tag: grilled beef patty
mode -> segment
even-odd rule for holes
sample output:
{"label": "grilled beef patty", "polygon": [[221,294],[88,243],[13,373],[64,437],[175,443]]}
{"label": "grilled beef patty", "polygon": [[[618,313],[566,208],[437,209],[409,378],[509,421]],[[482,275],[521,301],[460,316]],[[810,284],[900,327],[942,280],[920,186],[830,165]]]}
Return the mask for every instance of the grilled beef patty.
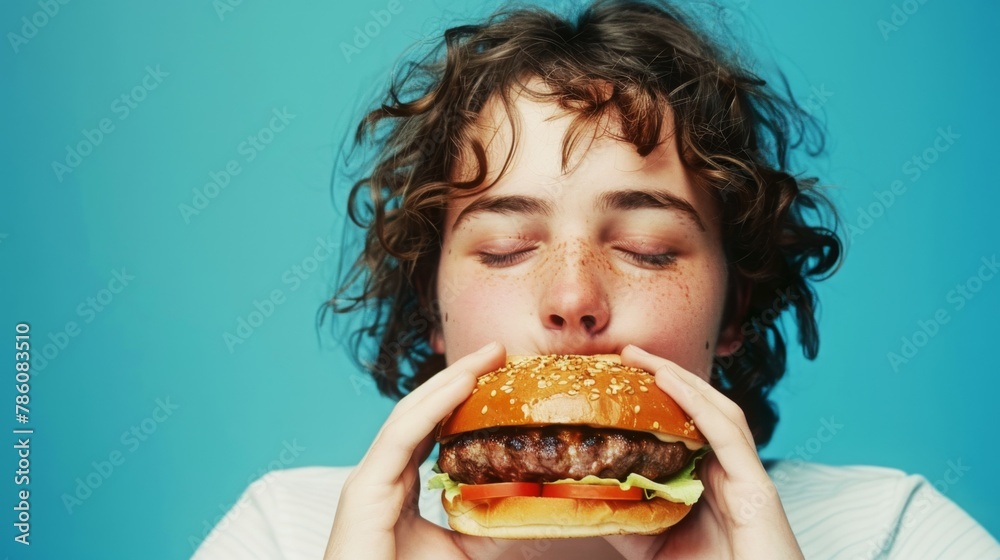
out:
{"label": "grilled beef patty", "polygon": [[552,425],[538,428],[501,428],[464,433],[441,445],[438,463],[441,470],[458,482],[473,484],[501,482],[549,482],[566,478],[579,479],[588,475],[623,480],[632,472],[653,480],[663,480],[687,465],[692,452],[682,443],[665,443],[648,433],[614,429],[604,429],[581,426]]}

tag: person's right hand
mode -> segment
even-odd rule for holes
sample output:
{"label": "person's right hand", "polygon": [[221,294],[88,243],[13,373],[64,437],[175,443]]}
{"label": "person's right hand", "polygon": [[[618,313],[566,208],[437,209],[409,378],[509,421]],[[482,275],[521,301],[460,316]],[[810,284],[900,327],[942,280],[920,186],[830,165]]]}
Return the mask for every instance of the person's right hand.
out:
{"label": "person's right hand", "polygon": [[437,374],[397,403],[362,460],[348,477],[342,490],[324,559],[364,559],[385,560],[399,558],[477,559],[497,557],[512,544],[508,541],[465,535],[442,528],[421,517],[418,508],[420,481],[418,467],[429,455],[435,443],[434,430],[439,422],[470,395],[478,377],[505,365],[505,350],[500,344],[492,343],[474,353],[464,357]]}

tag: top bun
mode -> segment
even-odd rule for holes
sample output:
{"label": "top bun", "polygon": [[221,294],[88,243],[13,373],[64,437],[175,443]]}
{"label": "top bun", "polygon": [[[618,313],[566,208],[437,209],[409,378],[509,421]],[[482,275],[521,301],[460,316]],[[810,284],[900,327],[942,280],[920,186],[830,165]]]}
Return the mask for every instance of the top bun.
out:
{"label": "top bun", "polygon": [[593,356],[571,355],[523,356],[508,356],[506,366],[480,377],[472,395],[442,421],[437,436],[439,440],[461,433],[495,427],[536,426],[553,424],[578,425],[649,432],[669,441],[683,441],[694,450],[708,443],[674,400],[655,386],[654,376],[644,370],[622,365],[619,354],[606,354]]}

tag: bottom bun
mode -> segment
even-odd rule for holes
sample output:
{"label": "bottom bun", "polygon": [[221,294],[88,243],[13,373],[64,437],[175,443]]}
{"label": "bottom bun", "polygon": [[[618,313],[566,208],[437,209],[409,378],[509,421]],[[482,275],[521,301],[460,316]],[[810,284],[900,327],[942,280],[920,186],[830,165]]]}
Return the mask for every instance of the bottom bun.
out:
{"label": "bottom bun", "polygon": [[681,520],[690,511],[691,506],[662,499],[635,501],[537,497],[514,497],[469,501],[463,500],[459,494],[449,503],[442,491],[442,503],[449,516],[449,524],[456,531],[469,535],[513,539],[571,538],[624,534],[652,535],[661,533]]}

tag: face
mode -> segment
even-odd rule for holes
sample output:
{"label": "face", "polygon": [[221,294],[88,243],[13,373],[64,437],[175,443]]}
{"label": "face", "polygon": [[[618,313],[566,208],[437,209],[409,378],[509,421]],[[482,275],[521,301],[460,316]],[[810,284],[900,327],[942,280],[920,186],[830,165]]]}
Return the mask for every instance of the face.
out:
{"label": "face", "polygon": [[[432,335],[431,346],[450,363],[495,339],[506,346],[508,354],[583,354],[618,353],[630,342],[708,379],[713,356],[735,351],[737,329],[721,325],[727,288],[727,267],[722,248],[717,206],[710,194],[695,186],[682,165],[674,141],[667,139],[645,159],[635,153],[635,147],[604,134],[609,123],[599,126],[593,144],[588,130],[564,174],[560,165],[563,139],[572,117],[554,105],[517,96],[514,106],[519,128],[517,151],[507,171],[494,186],[472,197],[453,199],[447,211],[436,288],[443,328]],[[511,144],[512,133],[501,102],[491,102],[483,112],[476,133],[487,149],[488,184],[498,175]],[[454,178],[470,178],[471,166],[460,164]]]}

